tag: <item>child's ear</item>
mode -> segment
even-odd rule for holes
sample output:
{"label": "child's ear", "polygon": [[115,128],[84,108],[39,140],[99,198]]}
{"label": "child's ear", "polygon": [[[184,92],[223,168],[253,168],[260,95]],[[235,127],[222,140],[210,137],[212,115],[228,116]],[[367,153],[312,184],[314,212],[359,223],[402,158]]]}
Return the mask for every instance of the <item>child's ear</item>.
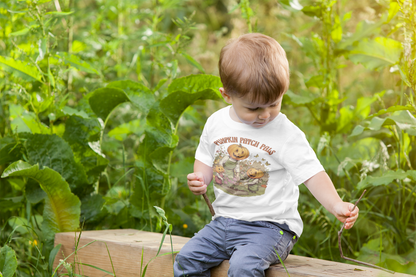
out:
{"label": "child's ear", "polygon": [[229,104],[232,104],[231,99],[231,97],[222,86],[220,89],[219,87],[219,90],[225,101],[226,102]]}

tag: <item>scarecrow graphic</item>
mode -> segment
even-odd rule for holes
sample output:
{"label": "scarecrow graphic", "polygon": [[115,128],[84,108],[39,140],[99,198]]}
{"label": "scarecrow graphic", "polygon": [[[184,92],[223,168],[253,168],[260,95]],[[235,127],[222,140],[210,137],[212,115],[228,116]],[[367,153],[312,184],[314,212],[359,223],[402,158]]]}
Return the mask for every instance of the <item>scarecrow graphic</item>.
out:
{"label": "scarecrow graphic", "polygon": [[231,144],[225,151],[225,147],[222,147],[216,152],[214,161],[213,172],[214,185],[218,188],[229,194],[237,196],[246,197],[261,195],[265,193],[269,177],[268,170],[265,164],[263,164],[261,160],[253,159],[260,155],[255,155],[252,160],[248,149],[240,144]]}

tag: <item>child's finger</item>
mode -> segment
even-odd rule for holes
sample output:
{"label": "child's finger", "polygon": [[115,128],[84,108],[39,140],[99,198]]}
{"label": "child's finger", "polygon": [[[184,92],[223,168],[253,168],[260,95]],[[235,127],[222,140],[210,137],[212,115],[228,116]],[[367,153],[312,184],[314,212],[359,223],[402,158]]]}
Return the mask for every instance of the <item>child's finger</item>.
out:
{"label": "child's finger", "polygon": [[203,186],[191,187],[190,188],[191,192],[196,195],[200,195],[206,192],[207,188],[207,186],[205,185],[201,185]]}
{"label": "child's finger", "polygon": [[192,181],[197,179],[197,177],[195,173],[191,173],[187,175],[187,177],[188,181]]}

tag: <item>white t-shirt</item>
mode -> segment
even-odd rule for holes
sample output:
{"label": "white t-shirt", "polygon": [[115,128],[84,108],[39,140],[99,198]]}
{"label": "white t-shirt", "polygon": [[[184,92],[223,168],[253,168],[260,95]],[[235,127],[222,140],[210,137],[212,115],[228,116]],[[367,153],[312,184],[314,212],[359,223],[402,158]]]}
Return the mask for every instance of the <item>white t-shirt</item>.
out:
{"label": "white t-shirt", "polygon": [[324,169],[307,141],[303,132],[281,113],[272,121],[262,128],[255,128],[243,123],[236,122],[230,118],[230,105],[216,112],[209,117],[205,125],[195,157],[199,161],[213,168],[213,181],[216,200],[212,203],[216,213],[213,219],[220,216],[248,221],[270,221],[286,225],[300,237],[303,229],[303,224],[297,209],[299,194],[299,185]]}

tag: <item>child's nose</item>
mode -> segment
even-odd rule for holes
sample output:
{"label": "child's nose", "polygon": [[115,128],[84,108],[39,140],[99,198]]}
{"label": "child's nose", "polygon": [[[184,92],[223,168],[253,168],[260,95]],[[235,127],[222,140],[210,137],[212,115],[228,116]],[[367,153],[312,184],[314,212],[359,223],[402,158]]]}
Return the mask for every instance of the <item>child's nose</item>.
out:
{"label": "child's nose", "polygon": [[264,110],[260,113],[259,118],[260,119],[266,119],[270,117],[270,113],[266,110]]}

